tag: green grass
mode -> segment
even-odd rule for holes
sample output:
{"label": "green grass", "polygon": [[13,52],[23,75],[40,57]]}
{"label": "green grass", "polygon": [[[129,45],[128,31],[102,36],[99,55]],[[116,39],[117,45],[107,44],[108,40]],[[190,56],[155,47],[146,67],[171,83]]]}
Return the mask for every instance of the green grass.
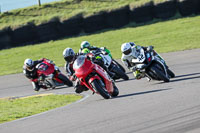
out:
{"label": "green grass", "polygon": [[[74,2],[77,0],[63,0],[59,2],[54,2],[47,4],[45,4],[40,7],[36,5],[31,7],[18,9],[7,12],[0,14],[0,29],[10,26],[14,28],[20,26],[20,25],[24,25],[28,23],[35,23],[36,25],[42,23],[49,21],[51,19],[55,18],[59,18],[61,21],[71,17],[77,14],[82,14],[85,16],[93,14],[103,10],[109,10],[121,7],[128,4],[133,3],[135,3],[131,5],[140,5],[150,0],[102,0],[104,1],[98,0],[83,0],[80,2]],[[155,2],[159,0],[154,0]]]}
{"label": "green grass", "polygon": [[31,58],[35,60],[41,58],[45,57],[55,61],[56,65],[63,66],[65,62],[62,55],[63,50],[67,47],[72,47],[77,53],[80,46],[80,43],[85,40],[89,41],[92,45],[99,46],[105,46],[110,49],[112,54],[114,58],[121,58],[121,53],[120,48],[122,43],[126,42],[133,41],[137,44],[146,46],[151,45],[155,46],[155,50],[160,53],[167,52],[178,51],[182,50],[200,48],[200,16],[194,16],[196,17],[191,17],[172,20],[171,21],[159,22],[152,24],[148,24],[144,26],[134,27],[130,27],[136,24],[129,24],[129,26],[117,30],[107,31],[102,32],[91,35],[83,35],[83,36],[64,39],[57,41],[52,41],[36,45],[32,45],[28,46],[9,49],[0,51],[0,59],[1,63],[0,70],[0,75],[10,74],[22,72],[23,61],[27,58]]}
{"label": "green grass", "polygon": [[2,123],[14,120],[25,117],[29,116],[43,112],[59,107],[64,106],[71,103],[76,101],[82,98],[82,96],[76,95],[51,95],[47,96],[41,96],[33,97],[18,99],[0,99],[0,123]]}

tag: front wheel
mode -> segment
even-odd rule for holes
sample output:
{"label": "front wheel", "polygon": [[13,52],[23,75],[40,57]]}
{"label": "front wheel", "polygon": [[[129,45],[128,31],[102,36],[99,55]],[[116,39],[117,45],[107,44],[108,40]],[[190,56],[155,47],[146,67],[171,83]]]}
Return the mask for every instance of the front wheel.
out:
{"label": "front wheel", "polygon": [[63,81],[64,84],[70,87],[73,86],[72,80],[71,82],[65,75],[61,74],[60,75],[59,73],[58,78]]}
{"label": "front wheel", "polygon": [[113,82],[114,91],[113,89],[112,97],[114,97],[118,96],[119,92],[119,91],[115,84]]}
{"label": "front wheel", "polygon": [[155,66],[152,66],[150,69],[153,73],[157,75],[158,79],[160,79],[164,81],[165,82],[169,82],[169,78],[163,73],[165,72],[163,72]]}
{"label": "front wheel", "polygon": [[110,95],[105,88],[104,86],[103,88],[99,80],[96,79],[94,80],[93,81],[91,84],[94,90],[96,90],[103,98],[108,99],[110,98]]}
{"label": "front wheel", "polygon": [[167,69],[167,72],[170,77],[170,78],[174,78],[175,76],[175,74],[169,69]]}

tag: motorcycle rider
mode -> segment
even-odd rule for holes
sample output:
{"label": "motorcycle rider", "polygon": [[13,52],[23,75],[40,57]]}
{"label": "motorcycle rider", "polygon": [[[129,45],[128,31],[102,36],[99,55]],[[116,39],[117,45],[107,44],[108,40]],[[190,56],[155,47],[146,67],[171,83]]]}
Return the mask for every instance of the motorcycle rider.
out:
{"label": "motorcycle rider", "polygon": [[105,47],[98,48],[98,47],[93,46],[92,47],[88,41],[83,41],[80,46],[82,47],[79,49],[79,53],[81,53],[84,48],[86,48],[91,51],[94,50],[98,50],[99,49],[104,51],[112,58],[111,52]]}
{"label": "motorcycle rider", "polygon": [[128,69],[132,71],[134,76],[135,76],[136,79],[140,79],[144,76],[142,75],[141,75],[140,71],[136,69],[135,64],[136,66],[136,64],[132,62],[133,57],[134,58],[137,58],[140,52],[141,47],[143,49],[145,50],[143,51],[153,51],[155,55],[157,53],[153,50],[153,46],[143,47],[144,46],[135,45],[135,43],[131,42],[128,43],[124,43],[121,45],[121,49],[122,55],[121,59],[124,65],[128,67]]}
{"label": "motorcycle rider", "polygon": [[[34,90],[37,91],[41,90],[39,89],[42,88],[46,89],[46,86],[39,85],[39,80],[43,80],[42,78],[44,77],[38,77],[37,73],[37,69],[36,67],[37,65],[47,59],[44,58],[39,60],[32,61],[34,60],[28,58],[26,59],[25,59],[23,67],[23,72],[26,77],[32,81],[32,85]],[[41,79],[38,79],[39,78]]]}
{"label": "motorcycle rider", "polygon": [[76,93],[80,93],[84,91],[86,91],[89,89],[83,85],[81,85],[79,79],[74,75],[75,71],[73,69],[73,64],[74,62],[80,54],[75,54],[75,53],[72,48],[66,48],[65,50],[64,48],[63,55],[63,56],[66,62],[64,68],[65,66],[65,71],[67,72],[68,76],[71,81],[75,81],[75,87],[74,85],[75,91]]}
{"label": "motorcycle rider", "polygon": [[[104,61],[103,61],[102,57],[97,55],[96,57],[93,57],[92,61],[102,67],[110,76],[112,79],[115,75],[115,73],[109,71],[107,67],[104,65]],[[88,48],[85,48],[80,52],[84,54],[90,53],[90,50]]]}

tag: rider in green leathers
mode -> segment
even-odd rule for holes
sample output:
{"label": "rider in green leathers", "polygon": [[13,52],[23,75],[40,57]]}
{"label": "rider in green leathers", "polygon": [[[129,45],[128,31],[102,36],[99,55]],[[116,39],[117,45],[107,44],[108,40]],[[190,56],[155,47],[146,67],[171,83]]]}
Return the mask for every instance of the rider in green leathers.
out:
{"label": "rider in green leathers", "polygon": [[102,47],[98,48],[100,47],[91,46],[89,42],[87,41],[83,41],[80,46],[82,47],[79,49],[79,53],[82,53],[82,51],[85,47],[86,48],[91,51],[93,50],[97,50],[100,49],[104,51],[112,58],[111,52],[105,47]]}

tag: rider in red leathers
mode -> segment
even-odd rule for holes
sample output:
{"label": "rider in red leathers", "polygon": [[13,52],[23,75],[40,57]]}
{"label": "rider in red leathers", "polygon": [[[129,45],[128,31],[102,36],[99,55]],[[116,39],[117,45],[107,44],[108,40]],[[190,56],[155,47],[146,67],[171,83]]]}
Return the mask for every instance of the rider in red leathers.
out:
{"label": "rider in red leathers", "polygon": [[[35,91],[39,91],[41,87],[45,89],[47,88],[44,86],[39,85],[38,83],[39,79],[37,78],[39,78],[37,74],[37,70],[36,67],[37,65],[47,59],[44,58],[42,59],[33,61],[32,59],[25,59],[23,67],[23,72],[26,77],[32,81],[33,88]],[[41,76],[40,78],[42,78]]]}

